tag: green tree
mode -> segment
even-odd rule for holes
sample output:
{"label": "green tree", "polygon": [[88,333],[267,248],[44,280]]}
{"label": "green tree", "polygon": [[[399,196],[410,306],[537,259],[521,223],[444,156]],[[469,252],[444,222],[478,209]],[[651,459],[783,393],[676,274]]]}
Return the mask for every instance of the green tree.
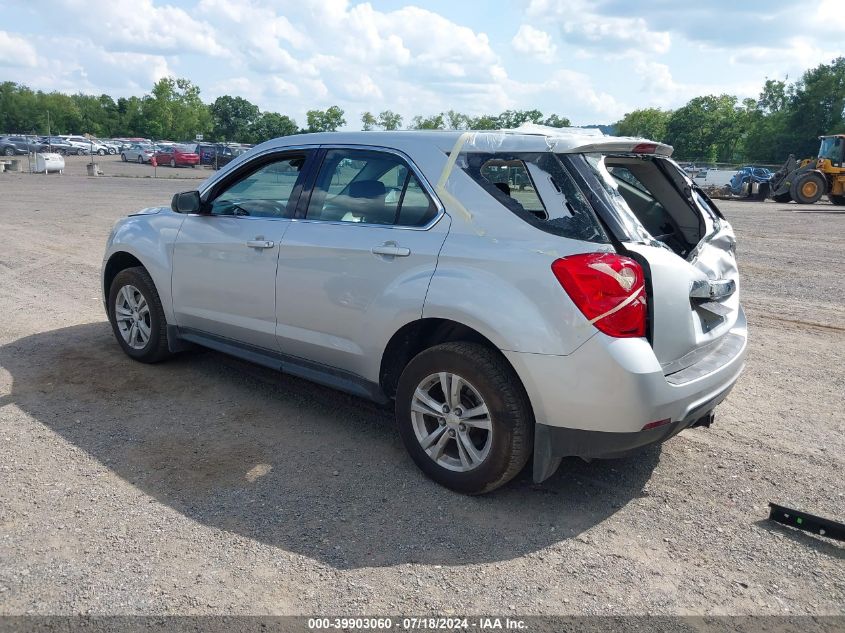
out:
{"label": "green tree", "polygon": [[786,131],[792,151],[799,157],[816,156],[819,148],[818,136],[841,131],[845,126],[845,57],[840,57],[827,64],[823,64],[804,73],[801,79],[794,84],[789,91],[787,123]]}
{"label": "green tree", "polygon": [[361,118],[362,126],[362,130],[367,131],[371,131],[378,125],[378,121],[374,115],[371,112],[367,111],[362,114]]}
{"label": "green tree", "polygon": [[446,122],[448,129],[458,130],[459,129],[467,129],[471,118],[466,115],[450,109],[445,115]]}
{"label": "green tree", "polygon": [[623,118],[615,124],[616,133],[623,136],[641,137],[657,141],[663,141],[666,137],[668,122],[673,112],[657,108],[637,109],[625,114]]}
{"label": "green tree", "polygon": [[498,117],[489,115],[482,115],[471,119],[468,123],[469,129],[476,130],[490,130],[499,129],[501,126]]}
{"label": "green tree", "polygon": [[212,119],[213,129],[213,135],[217,140],[242,141],[246,139],[259,117],[260,113],[258,106],[243,98],[235,96],[224,95],[217,98],[208,108]]}
{"label": "green tree", "polygon": [[212,131],[212,119],[208,107],[200,99],[200,89],[187,79],[164,77],[155,84],[149,96],[145,98],[143,103],[144,115],[147,120],[146,132],[154,138],[176,140],[193,138],[197,134],[206,134]]}
{"label": "green tree", "polygon": [[745,117],[742,109],[737,107],[737,97],[729,95],[709,95],[691,99],[688,103],[672,113],[667,124],[666,140],[676,148],[678,157],[693,160],[732,162],[738,158],[736,151],[743,139]]}
{"label": "green tree", "polygon": [[430,130],[445,129],[445,122],[443,113],[441,113],[425,117],[419,115],[415,116],[412,121],[412,128],[419,130]]}
{"label": "green tree", "polygon": [[543,125],[559,128],[566,127],[570,127],[572,122],[566,117],[561,117],[556,114],[551,114],[543,121]]}
{"label": "green tree", "polygon": [[319,132],[334,131],[346,124],[343,110],[336,105],[330,107],[326,110],[309,110],[306,114],[307,118],[308,132]]}
{"label": "green tree", "polygon": [[265,112],[260,114],[252,124],[245,138],[251,143],[259,143],[274,138],[295,134],[299,131],[295,121],[288,116],[273,112]]}
{"label": "green tree", "polygon": [[401,127],[402,123],[402,116],[390,110],[385,110],[379,113],[377,121],[378,126],[385,130],[395,130]]}
{"label": "green tree", "polygon": [[543,121],[543,114],[539,110],[533,109],[531,110],[507,110],[503,112],[498,116],[499,126],[504,129],[509,129],[516,128],[525,123],[541,124]]}

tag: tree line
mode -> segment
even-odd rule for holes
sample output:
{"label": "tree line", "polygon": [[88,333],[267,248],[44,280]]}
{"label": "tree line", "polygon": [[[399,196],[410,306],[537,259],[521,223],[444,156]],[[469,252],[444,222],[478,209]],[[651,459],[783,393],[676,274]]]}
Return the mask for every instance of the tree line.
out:
{"label": "tree line", "polygon": [[[306,111],[306,126],[300,127],[292,117],[275,112],[261,111],[258,106],[239,96],[223,95],[207,105],[200,97],[200,88],[187,79],[166,77],[156,82],[149,95],[115,99],[108,95],[71,94],[37,91],[13,82],[0,82],[0,132],[45,134],[83,133],[105,138],[132,137],[179,140],[192,139],[199,133],[209,140],[258,143],[268,139],[297,133],[335,131],[347,123],[344,110],[337,106]],[[412,129],[496,129],[504,127],[517,127],[525,121],[560,127],[569,125],[569,120],[554,114],[546,117],[538,110],[508,110],[498,115],[470,116],[450,110],[432,115],[415,117],[408,123]],[[402,116],[390,110],[385,110],[376,115],[365,111],[360,118],[363,130],[401,130],[405,123]]]}
{"label": "tree line", "polygon": [[675,111],[650,108],[636,110],[627,114],[615,124],[616,133],[621,135],[642,136],[667,143],[675,147],[674,157],[685,160],[733,163],[745,162],[781,163],[792,153],[798,158],[815,156],[819,148],[818,136],[845,132],[845,57],[840,57],[827,64],[822,64],[807,71],[795,82],[767,79],[758,98],[739,101],[735,96],[724,94],[695,97]]}
{"label": "tree line", "polygon": [[[845,132],[845,56],[807,71],[795,82],[768,79],[757,99],[740,99],[729,94],[698,96],[676,110],[648,108],[633,111],[611,126],[599,126],[606,132],[648,138],[672,144],[678,159],[708,162],[743,162],[780,163],[791,153],[799,157],[813,156],[818,148],[818,135]],[[13,82],[0,82],[0,132],[34,133],[38,134],[85,133],[100,137],[140,137],[157,139],[186,140],[201,134],[209,140],[257,143],[271,138],[304,132],[334,131],[346,125],[346,113],[338,106],[307,111],[304,128],[288,115],[266,111],[242,97],[224,95],[207,104],[201,100],[199,87],[187,79],[166,77],[156,82],[149,94],[125,98],[37,91]],[[533,110],[507,110],[497,115],[470,116],[453,110],[416,116],[407,121],[391,110],[363,113],[359,120],[363,130],[430,129],[491,129],[514,128],[526,122],[556,127],[570,126],[567,117]]]}

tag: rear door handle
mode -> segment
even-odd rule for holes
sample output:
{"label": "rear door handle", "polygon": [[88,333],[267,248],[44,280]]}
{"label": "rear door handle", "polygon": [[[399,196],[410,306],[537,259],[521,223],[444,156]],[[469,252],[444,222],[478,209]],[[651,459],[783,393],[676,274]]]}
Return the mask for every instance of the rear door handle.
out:
{"label": "rear door handle", "polygon": [[372,253],[376,255],[399,257],[405,257],[409,256],[411,252],[410,249],[404,247],[400,247],[395,244],[384,244],[386,245],[377,246],[372,248]]}
{"label": "rear door handle", "polygon": [[256,239],[254,240],[250,240],[246,242],[246,246],[253,248],[264,249],[273,248],[275,242],[261,239]]}

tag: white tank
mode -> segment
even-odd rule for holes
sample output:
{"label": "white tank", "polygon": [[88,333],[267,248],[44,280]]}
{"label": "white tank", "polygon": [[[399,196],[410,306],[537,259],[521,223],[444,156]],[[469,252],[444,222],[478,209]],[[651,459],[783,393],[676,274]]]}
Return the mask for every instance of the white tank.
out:
{"label": "white tank", "polygon": [[64,157],[57,153],[37,153],[35,171],[41,173],[56,172],[63,173],[65,166]]}

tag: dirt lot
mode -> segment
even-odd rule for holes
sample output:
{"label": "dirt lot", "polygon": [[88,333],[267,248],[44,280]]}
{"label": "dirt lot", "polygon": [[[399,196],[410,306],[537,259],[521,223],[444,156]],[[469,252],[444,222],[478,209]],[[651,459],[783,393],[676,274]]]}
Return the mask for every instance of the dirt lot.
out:
{"label": "dirt lot", "polygon": [[[426,480],[407,457],[387,413],[361,400],[212,353],[188,353],[158,367],[134,363],[122,354],[106,324],[97,283],[106,234],[115,219],[137,208],[165,202],[188,183],[167,179],[82,176],[84,159],[65,176],[0,175],[0,613],[180,613],[321,614],[400,613],[635,614],[845,614],[845,547],[765,522],[770,500],[845,520],[845,283],[842,270],[845,245],[845,208],[721,202],[738,233],[744,297],[752,336],[747,370],[710,429],[690,429],[663,446],[620,461],[584,463],[567,459],[553,479],[535,487],[526,473],[505,488],[483,498],[460,497]],[[149,175],[151,168],[104,160],[104,172]],[[208,171],[159,169],[159,174],[205,177]]]}

